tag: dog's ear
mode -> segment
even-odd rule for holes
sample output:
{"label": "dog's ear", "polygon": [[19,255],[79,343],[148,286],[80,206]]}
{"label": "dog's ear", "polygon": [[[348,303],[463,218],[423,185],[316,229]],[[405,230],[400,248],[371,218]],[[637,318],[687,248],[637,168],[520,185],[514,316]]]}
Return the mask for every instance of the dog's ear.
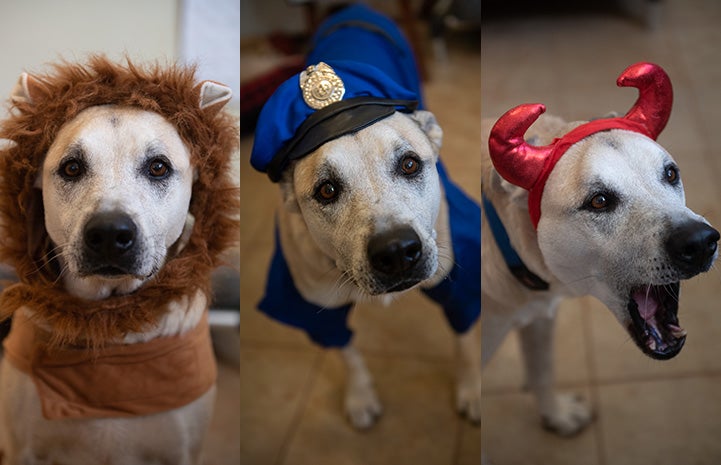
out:
{"label": "dog's ear", "polygon": [[173,257],[182,251],[188,243],[192,234],[194,228],[195,222],[195,217],[189,212],[186,217],[185,223],[182,231],[180,236],[172,246],[168,250],[167,256],[171,258]]}
{"label": "dog's ear", "polygon": [[20,76],[16,84],[12,90],[10,98],[12,102],[16,104],[23,103],[32,104],[47,95],[48,91],[40,80],[27,73],[23,72]]}
{"label": "dog's ear", "polygon": [[283,205],[286,210],[292,213],[299,213],[300,209],[294,189],[293,174],[293,170],[291,166],[283,172],[279,185],[282,197]]}
{"label": "dog's ear", "polygon": [[51,249],[49,236],[46,232],[42,191],[34,188],[31,193],[26,197],[23,207],[25,211],[26,225],[28,236],[28,255],[33,259],[42,261],[50,259],[50,254],[48,253]]}
{"label": "dog's ear", "polygon": [[528,209],[528,191],[505,180],[497,171],[493,170],[490,177],[490,184],[489,189],[493,191],[503,192],[506,197],[510,199],[511,203],[522,209]]}
{"label": "dog's ear", "polygon": [[592,118],[590,119],[591,121],[599,119],[606,119],[619,117],[621,116],[618,112],[614,111],[609,111],[609,112],[601,116]]}
{"label": "dog's ear", "polygon": [[421,129],[425,132],[434,147],[435,153],[439,153],[442,143],[443,131],[437,122],[435,117],[431,112],[423,110],[414,111],[411,116],[419,125]]}
{"label": "dog's ear", "polygon": [[200,109],[207,110],[212,113],[216,113],[222,109],[232,97],[232,90],[228,87],[222,84],[209,80],[207,80],[200,83],[195,87],[198,97],[198,105]]}
{"label": "dog's ear", "polygon": [[42,190],[42,169],[39,169],[34,181],[33,188],[40,190]]}

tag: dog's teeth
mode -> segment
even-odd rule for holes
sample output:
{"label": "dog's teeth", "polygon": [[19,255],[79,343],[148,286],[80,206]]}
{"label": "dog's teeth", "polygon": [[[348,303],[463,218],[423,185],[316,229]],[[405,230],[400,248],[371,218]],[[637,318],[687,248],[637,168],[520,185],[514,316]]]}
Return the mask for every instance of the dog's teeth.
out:
{"label": "dog's teeth", "polygon": [[654,351],[656,350],[657,346],[656,342],[653,338],[649,338],[646,343],[647,346],[649,350]]}
{"label": "dog's teeth", "polygon": [[668,324],[667,327],[672,335],[677,339],[686,336],[687,334],[686,330],[676,325],[672,324]]}

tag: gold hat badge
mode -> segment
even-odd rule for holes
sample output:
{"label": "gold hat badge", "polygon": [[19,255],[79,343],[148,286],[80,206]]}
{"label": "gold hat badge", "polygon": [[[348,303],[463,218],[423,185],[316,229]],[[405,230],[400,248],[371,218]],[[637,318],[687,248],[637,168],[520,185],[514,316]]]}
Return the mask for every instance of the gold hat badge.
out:
{"label": "gold hat badge", "polygon": [[317,65],[308,66],[300,75],[300,86],[305,103],[312,108],[318,110],[341,100],[345,92],[345,88],[343,82],[330,65],[320,61]]}

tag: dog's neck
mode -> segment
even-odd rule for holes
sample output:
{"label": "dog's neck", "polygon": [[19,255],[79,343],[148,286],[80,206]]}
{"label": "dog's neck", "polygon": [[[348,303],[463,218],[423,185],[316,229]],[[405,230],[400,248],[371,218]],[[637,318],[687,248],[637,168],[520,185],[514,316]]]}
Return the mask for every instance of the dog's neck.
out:
{"label": "dog's neck", "polygon": [[538,238],[531,221],[527,205],[528,192],[521,188],[510,184],[502,179],[492,167],[483,178],[483,193],[493,205],[501,221],[504,225],[512,246],[526,267],[533,273],[545,281],[552,284],[558,281],[547,267],[538,243]]}
{"label": "dog's neck", "polygon": [[170,302],[167,306],[167,311],[161,318],[156,325],[146,331],[135,333],[130,333],[123,338],[123,344],[129,344],[146,342],[159,337],[178,335],[184,334],[197,326],[200,322],[207,308],[208,303],[206,297],[202,291],[198,290],[193,296],[183,296],[176,300]]}
{"label": "dog's neck", "polygon": [[[167,308],[156,324],[144,331],[128,333],[122,339],[107,341],[108,344],[134,344],[147,342],[160,337],[182,335],[194,328],[199,324],[207,308],[207,299],[202,291],[198,290],[193,296],[185,295],[166,304]],[[27,316],[40,328],[50,334],[53,330],[52,325],[31,308],[26,307],[20,310],[26,312]]]}

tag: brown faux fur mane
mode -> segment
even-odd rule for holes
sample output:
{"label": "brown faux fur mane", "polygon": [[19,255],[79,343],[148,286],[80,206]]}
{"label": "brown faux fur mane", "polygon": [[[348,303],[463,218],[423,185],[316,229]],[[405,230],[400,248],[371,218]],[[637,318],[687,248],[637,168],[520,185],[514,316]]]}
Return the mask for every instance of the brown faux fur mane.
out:
{"label": "brown faux fur mane", "polygon": [[[136,66],[129,61],[124,65],[114,63],[102,56],[92,56],[85,65],[64,63],[54,66],[54,73],[35,76],[32,102],[15,102],[10,117],[0,125],[0,136],[15,143],[0,151],[0,238],[0,260],[14,267],[21,282],[7,288],[0,297],[0,318],[6,319],[21,307],[27,307],[38,317],[50,324],[52,343],[99,347],[128,333],[146,330],[158,321],[165,311],[168,303],[201,290],[209,298],[211,292],[210,275],[213,268],[221,264],[221,253],[239,241],[239,190],[231,178],[231,157],[238,143],[238,129],[231,116],[219,111],[218,105],[200,109],[199,104],[200,87],[195,80],[195,67],[153,65],[145,67]],[[158,113],[172,123],[191,153],[191,164],[197,169],[198,177],[193,186],[190,211],[195,216],[195,224],[187,246],[177,255],[172,257],[155,277],[134,293],[95,301],[84,300],[67,294],[62,286],[58,268],[53,257],[53,248],[44,226],[41,191],[33,187],[46,153],[63,125],[88,107],[107,104],[132,107]]]}

